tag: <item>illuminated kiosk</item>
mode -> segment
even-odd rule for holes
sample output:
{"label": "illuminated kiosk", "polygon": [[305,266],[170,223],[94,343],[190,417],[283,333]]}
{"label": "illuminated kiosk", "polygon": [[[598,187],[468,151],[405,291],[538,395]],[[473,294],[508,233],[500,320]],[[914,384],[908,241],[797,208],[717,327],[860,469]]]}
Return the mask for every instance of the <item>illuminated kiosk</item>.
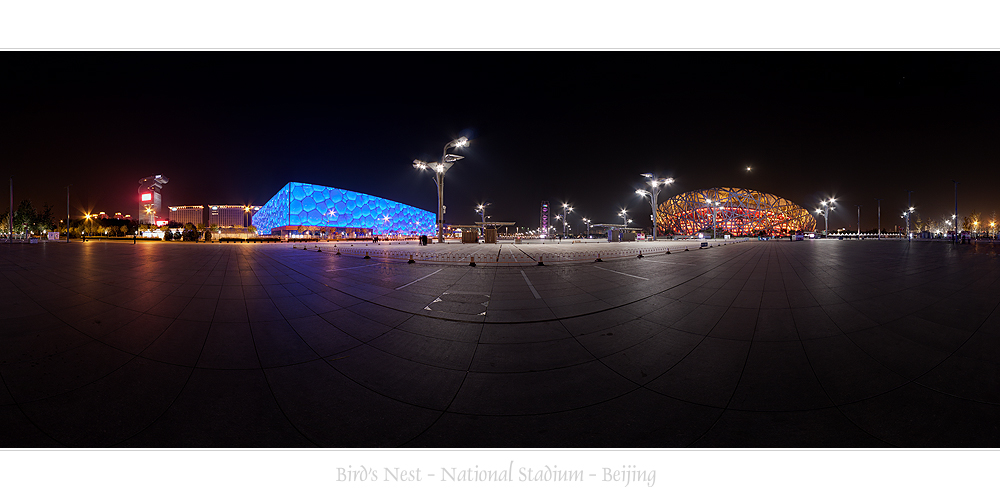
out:
{"label": "illuminated kiosk", "polygon": [[804,208],[786,199],[771,194],[744,188],[719,187],[681,193],[659,204],[657,211],[657,224],[660,230],[673,232],[678,235],[693,235],[701,231],[713,231],[713,210],[715,232],[720,235],[726,233],[739,236],[758,235],[761,231],[770,236],[792,234],[798,231],[808,232],[815,231],[817,223],[815,218]]}
{"label": "illuminated kiosk", "polygon": [[370,238],[374,235],[399,236],[436,235],[435,213],[370,195],[332,187],[295,182],[289,182],[254,214],[253,221],[259,235],[279,235],[283,237],[316,237],[330,239]]}

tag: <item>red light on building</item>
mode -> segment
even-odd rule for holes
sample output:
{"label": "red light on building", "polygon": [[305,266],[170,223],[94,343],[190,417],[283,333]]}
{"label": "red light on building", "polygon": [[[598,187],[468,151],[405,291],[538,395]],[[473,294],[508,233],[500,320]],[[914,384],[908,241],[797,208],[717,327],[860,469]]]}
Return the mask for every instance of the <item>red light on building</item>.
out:
{"label": "red light on building", "polygon": [[141,201],[144,202],[148,202],[152,200],[152,193],[142,193],[141,196]]}

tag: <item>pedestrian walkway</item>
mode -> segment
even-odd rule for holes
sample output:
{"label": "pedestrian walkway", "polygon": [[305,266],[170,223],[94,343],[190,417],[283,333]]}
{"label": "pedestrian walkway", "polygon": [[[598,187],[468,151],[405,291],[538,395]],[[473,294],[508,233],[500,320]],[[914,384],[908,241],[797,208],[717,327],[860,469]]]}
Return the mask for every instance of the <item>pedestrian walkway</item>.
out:
{"label": "pedestrian walkway", "polygon": [[[0,381],[0,445],[7,447],[888,447],[1000,447],[1000,271],[995,253],[938,241],[753,241],[677,251],[667,241],[655,251],[590,258],[595,247],[653,248],[652,243],[525,245],[528,260],[489,265],[484,251],[497,252],[501,245],[352,246],[275,244],[104,243],[0,246]],[[484,254],[480,266],[444,258],[454,250],[457,260]],[[389,252],[414,250],[414,264]]]}

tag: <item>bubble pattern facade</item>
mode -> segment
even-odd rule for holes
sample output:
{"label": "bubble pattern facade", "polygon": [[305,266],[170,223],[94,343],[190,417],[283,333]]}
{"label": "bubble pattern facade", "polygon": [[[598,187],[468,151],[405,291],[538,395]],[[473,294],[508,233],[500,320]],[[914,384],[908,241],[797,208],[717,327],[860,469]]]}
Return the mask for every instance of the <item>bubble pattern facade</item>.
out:
{"label": "bubble pattern facade", "polygon": [[775,195],[744,188],[719,187],[686,192],[670,198],[659,204],[657,211],[657,224],[660,231],[681,235],[692,235],[703,230],[711,231],[713,227],[713,211],[710,202],[721,203],[714,208],[714,224],[719,235],[726,232],[739,236],[758,235],[761,231],[770,236],[788,234],[797,231],[815,231],[817,223],[815,218],[807,210],[788,200]]}
{"label": "bubble pattern facade", "polygon": [[254,215],[253,222],[259,234],[270,234],[275,227],[297,226],[370,229],[376,234],[436,235],[435,215],[428,211],[367,194],[331,187],[295,182],[289,182]]}

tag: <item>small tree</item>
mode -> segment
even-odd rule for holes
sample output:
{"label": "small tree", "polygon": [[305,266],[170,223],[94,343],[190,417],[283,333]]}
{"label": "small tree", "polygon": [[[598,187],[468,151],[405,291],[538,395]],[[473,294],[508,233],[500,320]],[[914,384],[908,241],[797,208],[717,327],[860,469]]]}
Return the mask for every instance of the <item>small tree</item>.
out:
{"label": "small tree", "polygon": [[168,230],[167,229],[164,233],[163,238],[164,241],[172,241],[173,239],[173,235],[172,231]]}

